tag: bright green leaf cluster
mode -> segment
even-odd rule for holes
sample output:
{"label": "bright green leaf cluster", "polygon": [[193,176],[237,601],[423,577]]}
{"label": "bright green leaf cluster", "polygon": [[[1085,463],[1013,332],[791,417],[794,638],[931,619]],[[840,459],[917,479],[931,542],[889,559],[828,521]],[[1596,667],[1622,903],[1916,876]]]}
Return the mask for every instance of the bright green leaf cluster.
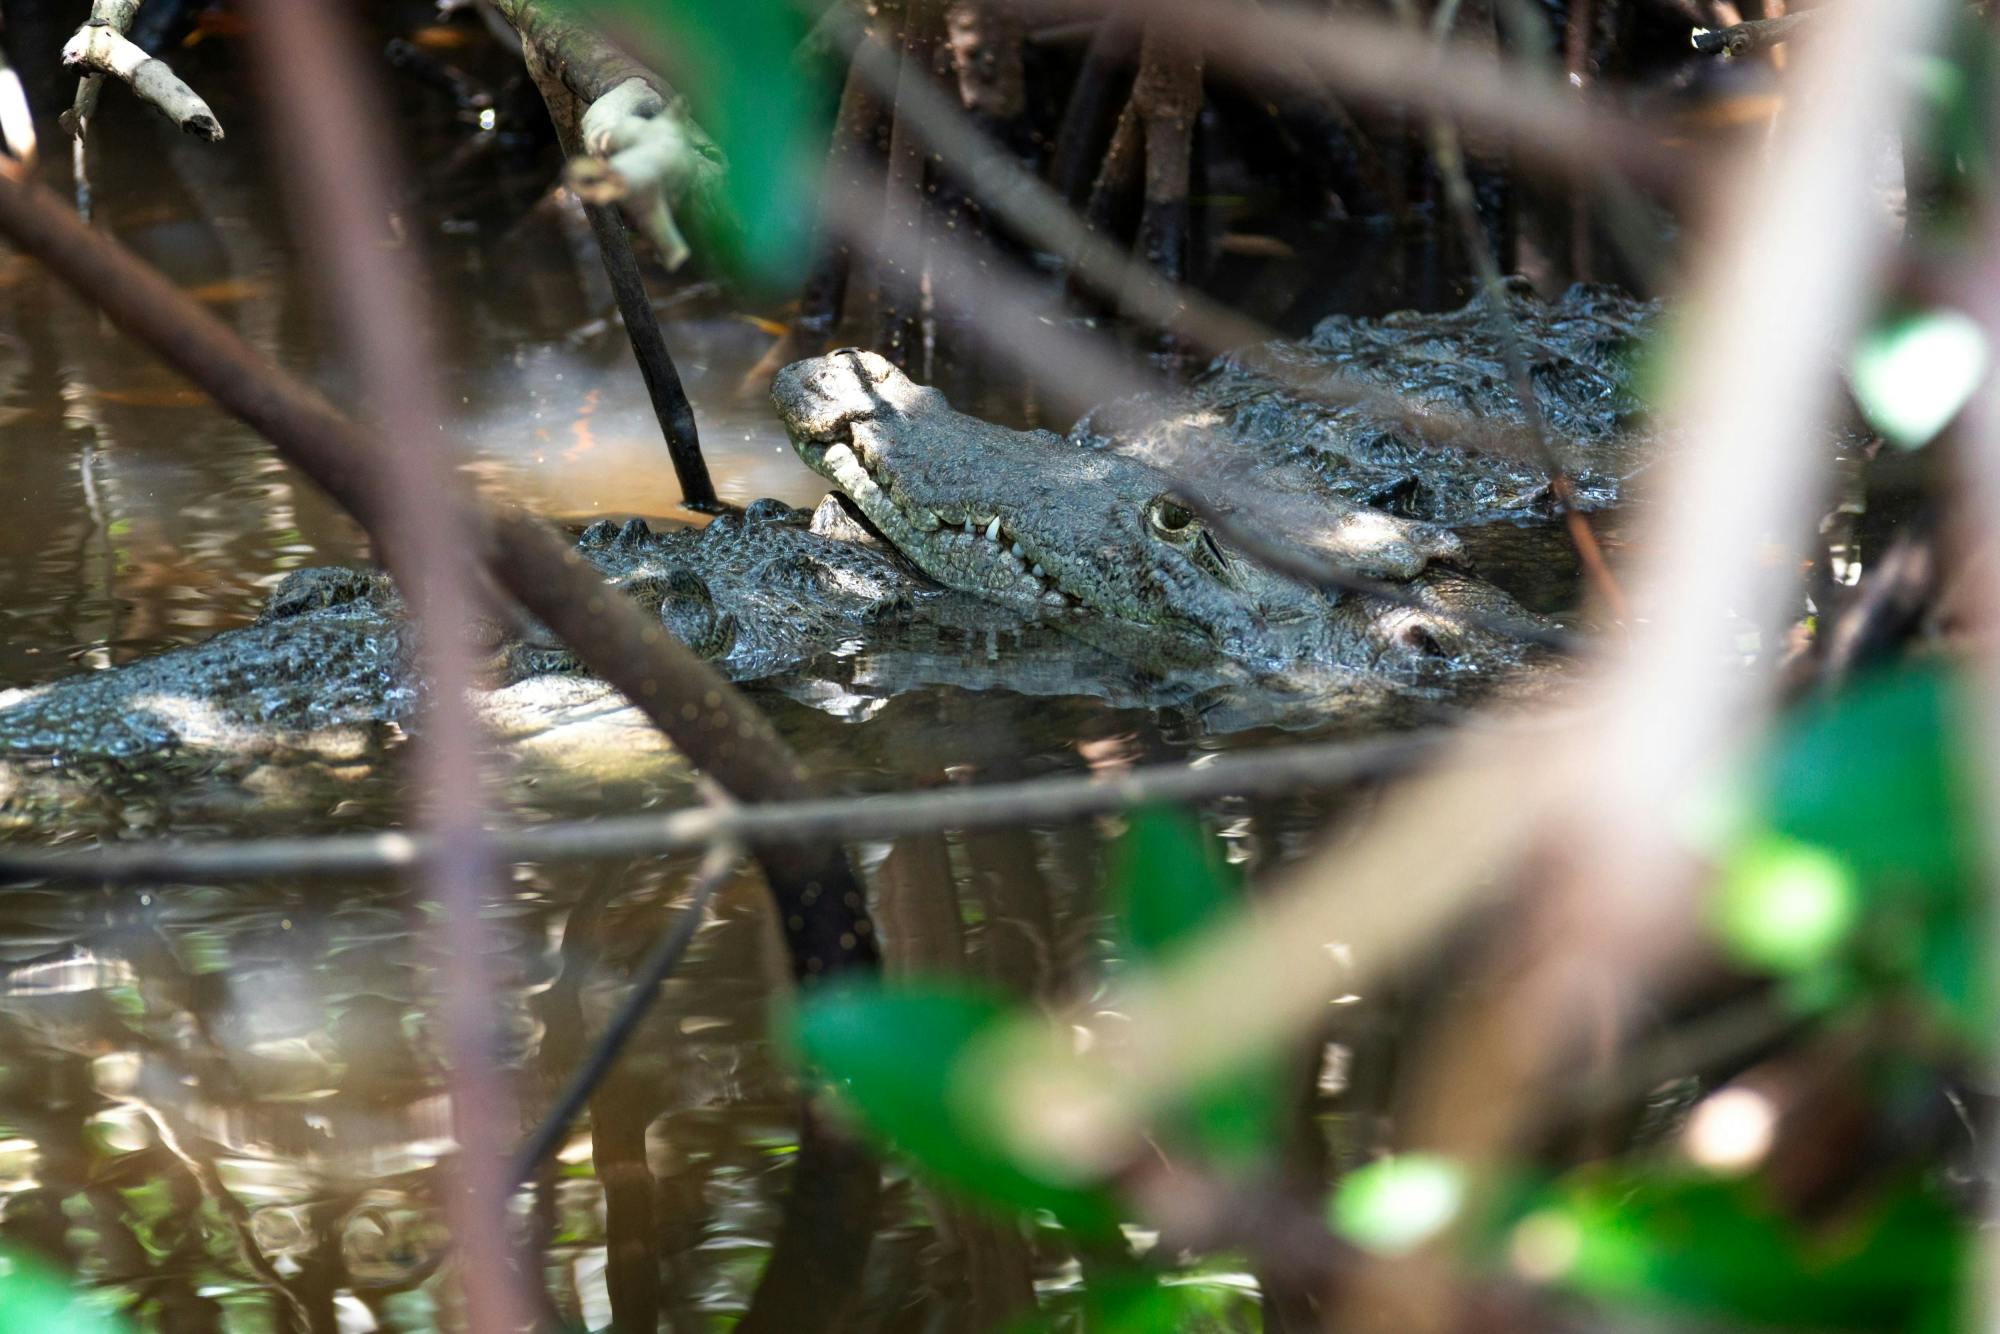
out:
{"label": "bright green leaf cluster", "polygon": [[126,1325],[114,1315],[79,1294],[55,1272],[23,1252],[0,1248],[0,1334],[48,1334],[52,1331],[62,1331],[66,1334],[124,1334]]}
{"label": "bright green leaf cluster", "polygon": [[1990,1042],[1993,987],[1979,956],[1989,910],[1983,890],[1986,864],[1980,784],[1967,743],[1977,722],[1962,683],[1947,669],[1926,667],[1863,681],[1838,696],[1809,704],[1783,723],[1745,781],[1732,835],[1718,851],[1720,870],[1709,904],[1710,919],[1725,947],[1746,963],[1793,978],[1796,994],[1831,998],[1881,992],[1919,996],[1973,1044]]}
{"label": "bright green leaf cluster", "polygon": [[826,989],[806,1000],[790,1023],[789,1041],[806,1065],[824,1075],[868,1130],[934,1178],[976,1200],[1024,1212],[1047,1210],[1067,1227],[1100,1236],[1115,1231],[1118,1216],[1106,1192],[1051,1180],[1025,1169],[993,1139],[968,1103],[964,1087],[971,1079],[965,1056],[1013,1016],[1009,1003],[956,983],[888,988],[860,985]]}
{"label": "bright green leaf cluster", "polygon": [[1776,1324],[1789,1328],[1943,1331],[1954,1327],[1966,1253],[1966,1236],[1953,1211],[1933,1194],[1914,1186],[1893,1189],[1866,1211],[1809,1234],[1783,1215],[1756,1179],[1722,1179],[1689,1172],[1603,1167],[1579,1171],[1555,1187],[1532,1193],[1507,1234],[1508,1259],[1517,1273],[1601,1299],[1632,1305]]}

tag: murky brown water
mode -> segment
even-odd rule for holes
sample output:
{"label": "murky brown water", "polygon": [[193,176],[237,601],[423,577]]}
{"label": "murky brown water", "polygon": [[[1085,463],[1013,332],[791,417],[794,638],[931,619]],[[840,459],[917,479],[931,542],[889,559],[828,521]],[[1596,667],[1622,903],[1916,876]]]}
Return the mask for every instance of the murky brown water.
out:
{"label": "murky brown water", "polygon": [[[451,1324],[439,1194],[450,1141],[434,1022],[438,968],[425,905],[400,884],[318,883],[0,890],[0,1240],[79,1276],[148,1327],[177,1330],[285,1328],[418,1330]],[[362,534],[249,433],[138,351],[23,260],[0,254],[0,686],[105,668],[245,622],[288,569],[367,559]],[[745,873],[724,892],[623,1063],[546,1177],[521,1198],[518,1225],[557,1312],[577,1328],[608,1325],[612,1299],[677,1331],[710,1328],[747,1303],[786,1207],[798,1133],[794,1090],[765,1042],[765,1018],[786,973],[758,881]],[[608,304],[576,224],[519,174],[486,170],[443,185],[409,216],[430,247],[444,375],[479,471],[559,520],[675,515],[676,490],[641,387],[617,332],[595,322]],[[182,139],[109,93],[96,176],[99,223],[162,267],[278,361],[345,397],[312,290],[285,232],[254,121],[240,98],[215,97],[232,136],[217,148]],[[859,848],[896,970],[963,970],[1025,995],[1066,996],[1090,988],[1104,951],[1096,888],[1109,821],[1061,827],[930,836]],[[626,973],[676,914],[689,859],[517,868],[495,895],[498,997],[524,1132],[616,1002]],[[841,790],[884,790],[1119,765],[1216,745],[1178,721],[1091,701],[937,688],[900,696],[850,722],[766,691],[760,696],[792,743]],[[194,767],[104,784],[100,803],[46,815],[8,836],[33,841],[377,827],[401,819],[400,739],[390,734],[338,764]],[[1058,1299],[1078,1272],[1060,1242],[932,1213],[917,1190],[893,1185],[861,1294],[860,1329],[969,1329],[1027,1296],[1022,1274]],[[732,392],[770,336],[713,290],[691,283],[662,295],[671,343],[700,410],[707,458],[726,498],[812,501],[822,492],[763,407]],[[565,738],[495,754],[495,794],[523,821],[670,806],[692,799],[672,754],[615,730],[589,751]],[[1218,803],[1206,815],[1238,861],[1260,865],[1298,846],[1325,818],[1326,802]],[[424,92],[400,90],[417,149],[435,162],[467,133]],[[1241,1277],[1221,1265],[1212,1280],[1229,1325],[1251,1319]],[[226,54],[190,57],[189,77],[224,90],[236,75]]]}

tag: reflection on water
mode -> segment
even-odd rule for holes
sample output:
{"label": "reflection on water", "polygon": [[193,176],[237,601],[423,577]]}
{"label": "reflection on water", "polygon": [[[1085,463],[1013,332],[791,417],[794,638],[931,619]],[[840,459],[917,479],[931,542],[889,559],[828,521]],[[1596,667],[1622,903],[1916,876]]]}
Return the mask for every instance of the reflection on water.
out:
{"label": "reflection on water", "polygon": [[[106,1289],[144,1325],[165,1329],[423,1330],[453,1323],[439,1165],[452,1151],[434,1018],[438,969],[422,903],[394,882],[313,882],[0,892],[0,1240]],[[8,467],[0,501],[0,687],[114,665],[245,622],[288,569],[368,558],[361,532],[255,439],[15,256],[0,256],[0,434]],[[760,882],[746,871],[721,895],[629,1052],[557,1159],[519,1200],[514,1224],[558,1317],[576,1327],[700,1329],[747,1306],[787,1207],[800,1138],[795,1091],[765,1041],[765,1018],[787,975]],[[560,519],[675,514],[676,490],[650,412],[573,221],[541,195],[540,177],[512,166],[417,211],[433,250],[441,369],[481,477]],[[287,243],[251,109],[227,96],[240,77],[216,42],[187,55],[231,129],[225,146],[196,145],[107,96],[97,174],[98,223],[149,257],[259,347],[351,408],[313,291]],[[1109,821],[1075,826],[924,835],[860,848],[895,973],[960,972],[1045,1000],[1089,994],[1107,950],[1096,894]],[[850,722],[767,691],[758,696],[805,759],[844,791],[886,790],[1144,763],[1212,744],[1192,722],[1086,699],[932,688],[849,709]],[[506,1060],[525,1117],[545,1106],[621,996],[627,973],[674,917],[691,862],[515,867],[493,910]],[[7,836],[39,841],[374,828],[402,820],[401,733],[384,727],[337,754],[183,757],[133,773],[111,765],[52,806],[0,792],[29,818]],[[1075,1288],[1079,1268],[1059,1238],[977,1219],[893,1180],[867,1271],[854,1277],[854,1328],[982,1328]],[[713,291],[692,285],[663,297],[673,348],[700,414],[708,463],[725,498],[810,502],[821,493],[761,403],[739,403],[736,384],[771,336]],[[536,820],[688,803],[686,771],[648,734],[591,732],[577,724],[497,742],[491,779],[517,819]],[[1206,815],[1237,861],[1259,866],[1294,851],[1326,817],[1329,801],[1219,802]],[[456,133],[448,113],[402,89],[426,143]],[[1218,1307],[1249,1321],[1241,1276],[1217,1273]],[[1322,1109],[1343,1110],[1338,1080],[1321,1089]]]}

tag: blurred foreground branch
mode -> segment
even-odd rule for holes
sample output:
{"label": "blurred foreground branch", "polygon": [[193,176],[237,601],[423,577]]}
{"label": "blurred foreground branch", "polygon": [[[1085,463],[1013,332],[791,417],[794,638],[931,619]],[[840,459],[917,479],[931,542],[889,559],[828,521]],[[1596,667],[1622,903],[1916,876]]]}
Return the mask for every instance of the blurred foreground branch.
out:
{"label": "blurred foreground branch", "polygon": [[1358,101],[1412,109],[1478,128],[1482,134],[1503,136],[1523,160],[1550,171],[1589,179],[1607,168],[1623,172],[1642,185],[1673,192],[1690,181],[1687,165],[1648,127],[1487,50],[1455,42],[1439,48],[1424,35],[1387,20],[1307,8],[1215,4],[1197,0],[1030,0],[1035,9],[1060,14],[1099,13],[1145,15],[1202,48],[1212,62],[1253,87],[1286,86],[1317,94],[1323,84]]}
{"label": "blurred foreground branch", "polygon": [[517,1120],[495,1023],[489,899],[501,877],[485,832],[480,729],[466,698],[473,683],[471,625],[478,599],[469,514],[453,497],[461,457],[455,440],[433,428],[442,420],[426,286],[416,250],[379,245],[381,222],[391,213],[393,167],[389,133],[355,30],[342,9],[313,0],[258,0],[252,23],[254,48],[288,186],[294,234],[320,274],[374,431],[402,447],[377,453],[365,477],[376,503],[370,535],[410,606],[419,675],[433,691],[413,745],[412,819],[429,831],[437,847],[418,867],[423,888],[437,910],[435,949],[441,962],[438,1004],[457,1157],[447,1211],[467,1272],[480,1277],[464,1285],[468,1322],[475,1328],[521,1328],[535,1305],[513,1259],[505,1214],[514,1183],[503,1175],[504,1154]]}
{"label": "blurred foreground branch", "polygon": [[[507,861],[613,858],[661,854],[730,840],[757,846],[806,838],[882,838],[939,829],[966,829],[1081,818],[1156,803],[1190,803],[1227,795],[1276,795],[1398,773],[1439,752],[1445,734],[1419,732],[1364,741],[1315,743],[1205,757],[1198,765],[1162,764],[1105,776],[1064,776],[888,795],[687,808],[660,814],[619,816],[491,832],[495,853]],[[209,844],[127,842],[80,851],[0,849],[0,883],[44,879],[107,882],[203,881],[284,876],[371,874],[415,865],[429,849],[422,834],[390,833],[234,841]]]}

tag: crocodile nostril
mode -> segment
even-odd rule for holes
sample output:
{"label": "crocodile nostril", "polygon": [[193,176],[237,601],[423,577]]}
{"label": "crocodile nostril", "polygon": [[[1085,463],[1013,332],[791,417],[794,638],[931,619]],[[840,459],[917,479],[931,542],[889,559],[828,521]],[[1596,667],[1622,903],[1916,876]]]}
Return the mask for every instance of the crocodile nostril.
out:
{"label": "crocodile nostril", "polygon": [[1412,620],[1401,626],[1395,634],[1396,642],[1402,647],[1418,655],[1443,659],[1451,657],[1451,653],[1429,625],[1421,621]]}

